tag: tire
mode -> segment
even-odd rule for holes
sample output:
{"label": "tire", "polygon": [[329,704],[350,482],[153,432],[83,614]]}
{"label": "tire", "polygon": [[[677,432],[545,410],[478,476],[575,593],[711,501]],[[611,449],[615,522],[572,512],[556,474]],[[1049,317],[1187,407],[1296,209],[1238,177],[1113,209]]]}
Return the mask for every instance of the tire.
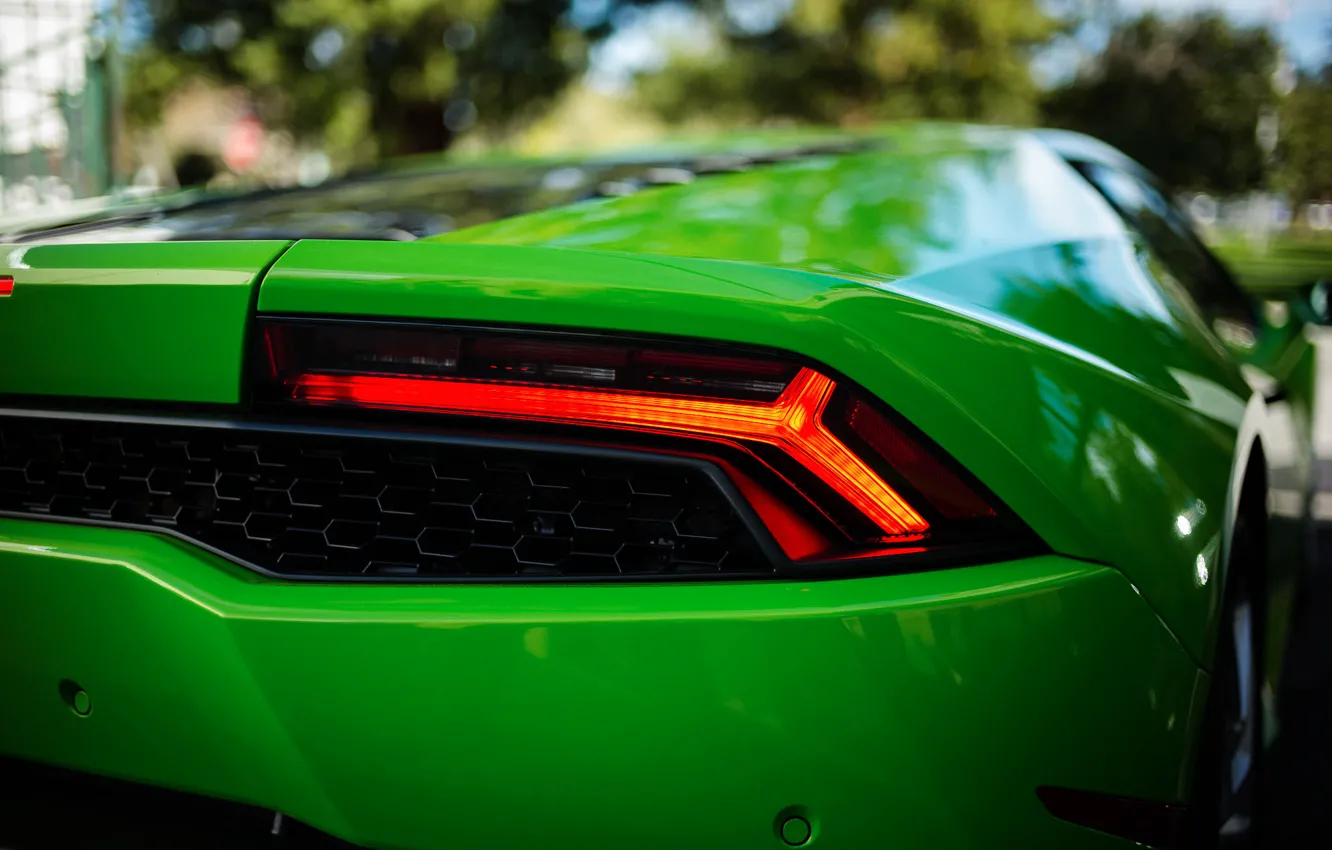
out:
{"label": "tire", "polygon": [[1262,546],[1250,523],[1242,517],[1237,521],[1226,578],[1210,692],[1196,767],[1192,803],[1192,845],[1200,850],[1254,850],[1261,847],[1260,784],[1263,737],[1263,710],[1261,701],[1263,648]]}

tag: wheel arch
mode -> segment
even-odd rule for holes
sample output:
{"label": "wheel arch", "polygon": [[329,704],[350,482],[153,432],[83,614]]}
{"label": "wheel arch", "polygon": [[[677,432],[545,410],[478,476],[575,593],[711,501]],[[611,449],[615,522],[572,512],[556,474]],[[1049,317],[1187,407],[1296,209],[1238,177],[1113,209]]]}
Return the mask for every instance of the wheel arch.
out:
{"label": "wheel arch", "polygon": [[[1218,578],[1208,633],[1206,659],[1210,667],[1216,651],[1216,638],[1223,598],[1234,568],[1249,570],[1251,592],[1261,593],[1264,603],[1269,596],[1268,545],[1270,469],[1266,450],[1267,408],[1261,394],[1255,393],[1248,405],[1238,436],[1227,503],[1223,544],[1217,566]],[[1235,532],[1240,521],[1248,523],[1253,533],[1252,550],[1247,557],[1237,558]]]}

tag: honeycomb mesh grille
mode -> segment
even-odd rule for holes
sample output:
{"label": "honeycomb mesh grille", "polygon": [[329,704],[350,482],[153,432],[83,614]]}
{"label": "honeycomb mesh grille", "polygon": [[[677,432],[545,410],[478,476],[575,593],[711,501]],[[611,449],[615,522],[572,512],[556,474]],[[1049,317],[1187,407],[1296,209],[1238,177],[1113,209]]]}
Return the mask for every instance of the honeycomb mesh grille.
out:
{"label": "honeycomb mesh grille", "polygon": [[281,575],[345,577],[594,577],[760,573],[772,571],[746,526],[711,478],[688,463],[530,449],[180,426],[0,418],[0,511],[46,517],[104,521],[173,530],[248,563]]}

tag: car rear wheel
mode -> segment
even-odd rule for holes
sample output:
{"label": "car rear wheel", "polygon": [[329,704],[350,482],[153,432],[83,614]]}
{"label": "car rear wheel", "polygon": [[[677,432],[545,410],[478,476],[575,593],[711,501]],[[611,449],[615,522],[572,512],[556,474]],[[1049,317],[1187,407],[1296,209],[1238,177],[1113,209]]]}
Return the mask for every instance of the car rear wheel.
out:
{"label": "car rear wheel", "polygon": [[1259,846],[1259,780],[1262,743],[1262,610],[1260,589],[1255,578],[1261,552],[1249,523],[1242,518],[1236,524],[1224,598],[1207,715],[1194,781],[1195,846],[1212,850],[1248,850]]}

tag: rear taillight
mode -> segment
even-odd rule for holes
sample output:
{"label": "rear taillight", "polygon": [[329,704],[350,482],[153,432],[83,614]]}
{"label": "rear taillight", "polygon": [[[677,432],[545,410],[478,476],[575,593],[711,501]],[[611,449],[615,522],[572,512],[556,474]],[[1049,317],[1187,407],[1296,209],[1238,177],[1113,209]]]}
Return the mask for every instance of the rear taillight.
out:
{"label": "rear taillight", "polygon": [[268,320],[262,323],[264,368],[259,387],[260,396],[288,403],[402,411],[613,432],[620,439],[673,441],[664,450],[704,455],[718,462],[790,560],[800,561],[849,559],[909,553],[989,537],[1002,522],[992,502],[942,457],[854,388],[840,384],[818,367],[764,356],[735,355],[540,333],[527,334],[413,325]]}

